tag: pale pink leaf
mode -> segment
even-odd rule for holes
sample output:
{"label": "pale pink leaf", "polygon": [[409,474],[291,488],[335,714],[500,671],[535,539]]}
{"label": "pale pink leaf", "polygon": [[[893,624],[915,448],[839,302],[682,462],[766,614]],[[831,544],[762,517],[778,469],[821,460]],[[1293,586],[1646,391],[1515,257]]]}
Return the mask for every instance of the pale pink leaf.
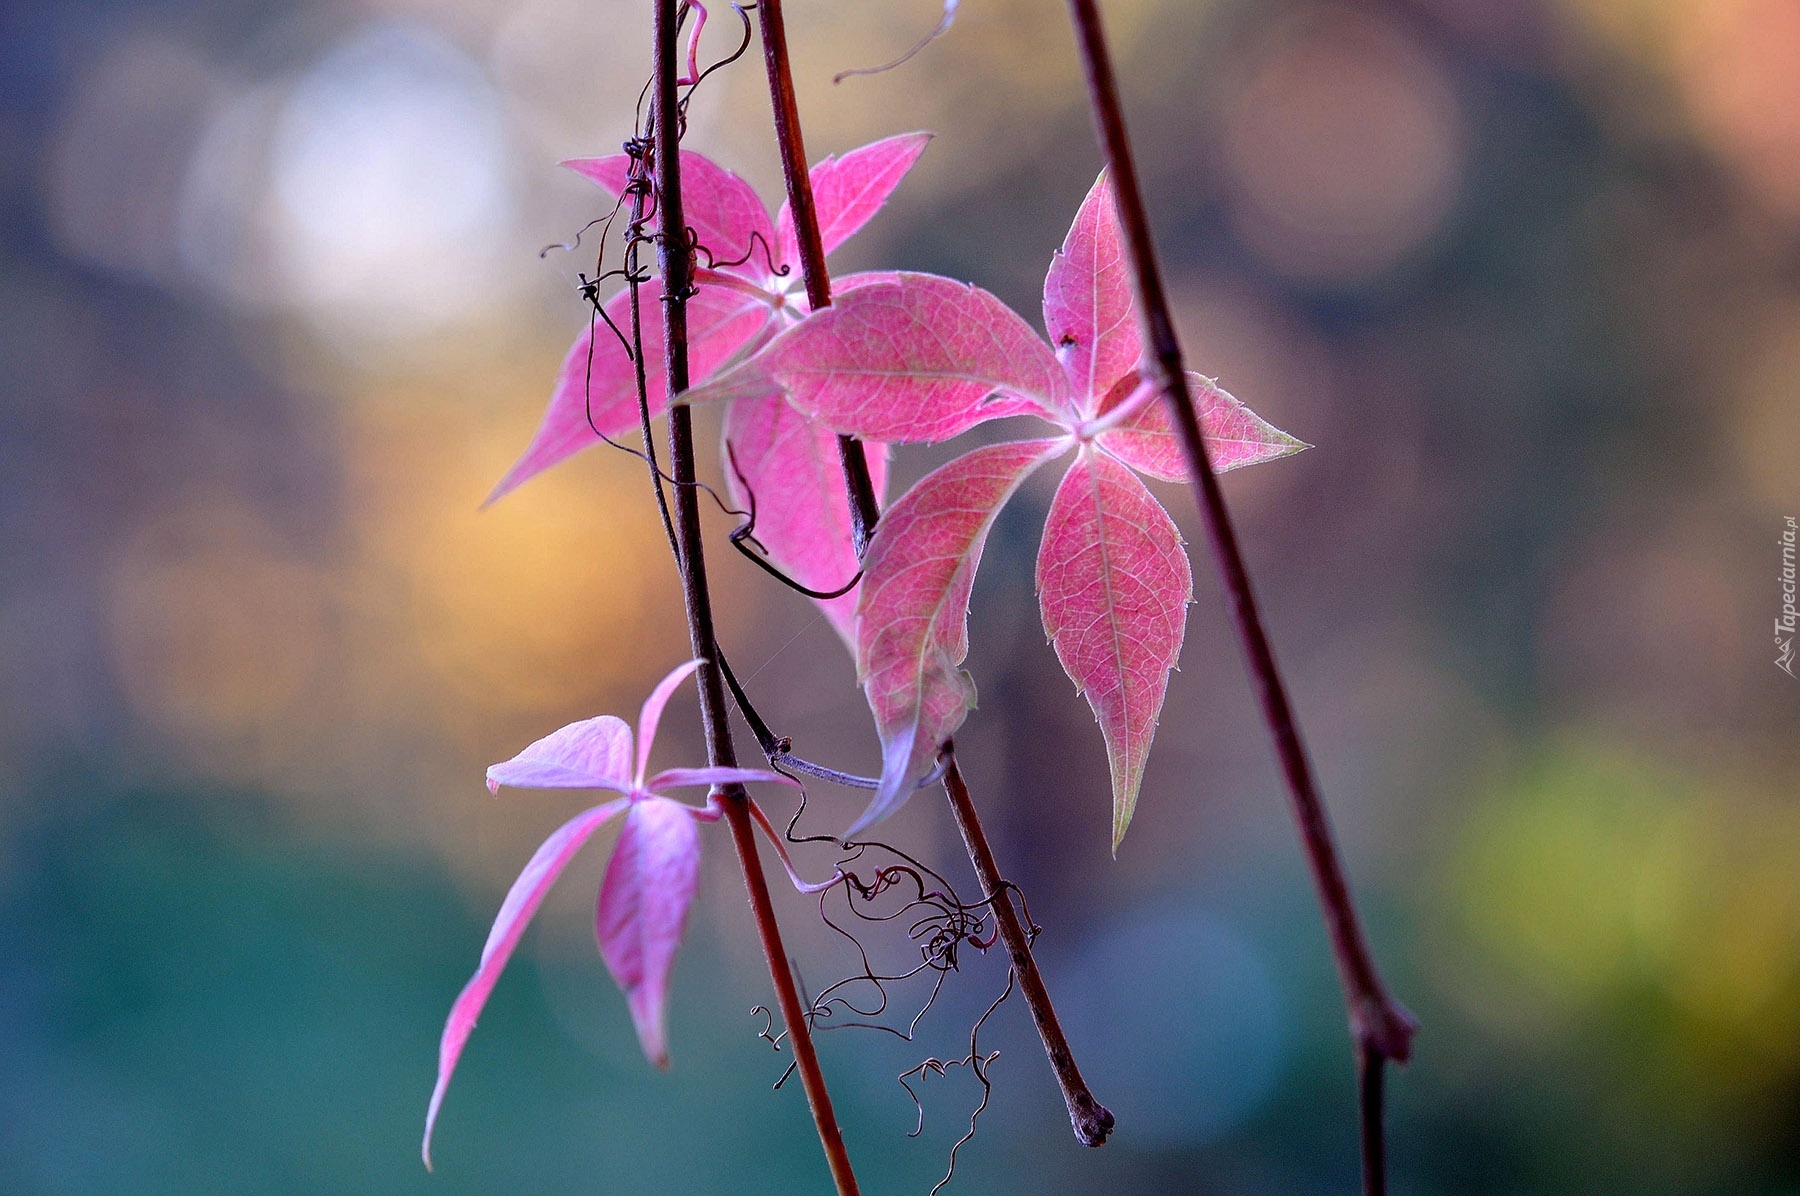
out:
{"label": "pale pink leaf", "polygon": [[[855,577],[860,566],[852,542],[851,521],[836,433],[816,422],[807,420],[780,396],[742,399],[728,405],[723,432],[724,472],[734,504],[750,511],[754,495],[755,535],[777,567],[804,586],[822,592],[838,589]],[[847,644],[853,644],[856,593],[855,589],[840,597],[818,602]],[[863,449],[878,502],[885,498],[887,446],[864,442]]]}
{"label": "pale pink leaf", "polygon": [[[681,154],[683,218],[718,268],[748,279],[763,280],[769,274],[765,249],[774,244],[774,231],[765,204],[745,180],[696,152],[684,149]],[[568,160],[563,165],[589,179],[616,197],[622,194],[629,178],[630,159],[624,154],[596,158]],[[753,246],[752,233],[761,238],[762,246]],[[725,265],[743,258],[741,264]]]}
{"label": "pale pink leaf", "polygon": [[[896,284],[902,280],[904,271],[862,271],[841,275],[833,275],[831,280],[834,296],[840,296],[854,289],[883,283]],[[786,296],[787,307],[794,313],[794,319],[803,318],[811,309],[803,290],[795,290]]]}
{"label": "pale pink leaf", "polygon": [[661,714],[677,688],[702,665],[698,659],[688,661],[677,667],[658,683],[643,705],[638,726],[638,745],[636,775],[636,785],[642,786]]}
{"label": "pale pink leaf", "polygon": [[1192,597],[1191,571],[1180,535],[1169,515],[1127,467],[1086,448],[1061,482],[1048,514],[1036,570],[1043,624],[1064,668],[1095,713],[1107,745],[1113,789],[1113,843],[1115,852],[1132,816],[1170,673],[1183,641],[1187,603]]}
{"label": "pale pink leaf", "polygon": [[755,800],[751,799],[747,804],[752,817],[776,851],[792,884],[798,892],[804,895],[812,895],[822,892],[845,878],[841,869],[834,869],[833,874],[824,881],[810,882],[805,880],[794,865],[783,836],[778,833],[767,815]]}
{"label": "pale pink leaf", "polygon": [[1066,449],[1069,441],[1057,439],[1005,443],[976,449],[925,476],[884,515],[868,550],[857,616],[857,671],[875,718],[884,753],[881,783],[869,807],[847,834],[854,834],[894,812],[974,703],[973,685],[959,666],[967,654],[968,599],[988,530],[1005,501],[1035,468]]}
{"label": "pale pink leaf", "polygon": [[485,944],[477,971],[454,1002],[441,1038],[437,1078],[429,1104],[421,1153],[427,1168],[431,1167],[430,1150],[432,1134],[447,1087],[467,1040],[510,955],[548,891],[575,853],[605,822],[630,804],[621,798],[582,813],[555,831],[537,850],[508,892]]}
{"label": "pale pink leaf", "polygon": [[495,792],[503,785],[521,788],[605,788],[628,794],[633,787],[631,730],[621,719],[607,715],[570,724],[532,743],[510,760],[490,766],[486,774],[489,790]]}
{"label": "pale pink leaf", "polygon": [[1075,408],[1067,376],[1044,341],[991,293],[941,276],[902,272],[894,280],[856,287],[780,334],[742,364],[688,393],[689,402],[764,396],[780,391],[804,414],[838,432],[880,442],[936,442],[952,437],[979,423],[1005,415],[1030,413],[1065,424]]}
{"label": "pale pink leaf", "polygon": [[831,276],[834,294],[842,294],[858,288],[884,283],[891,284],[900,284],[907,272],[901,271],[883,270],[881,271],[863,271]]}
{"label": "pale pink leaf", "polygon": [[1084,415],[1090,415],[1109,388],[1137,366],[1143,350],[1133,298],[1131,274],[1123,253],[1112,188],[1104,173],[1096,181],[1079,210],[1060,251],[1054,255],[1044,283],[1044,317],[1051,344],[1068,371]]}
{"label": "pale pink leaf", "polygon": [[[640,425],[635,368],[621,340],[597,315],[575,340],[561,366],[546,412],[528,448],[483,503],[491,504],[532,477],[581,450],[603,442],[600,435],[616,439],[636,431]],[[756,338],[771,320],[768,306],[725,286],[700,286],[688,302],[691,377],[703,378]],[[653,418],[666,410],[668,397],[664,371],[660,281],[652,279],[638,288],[647,398]],[[630,294],[623,290],[603,305],[608,316],[627,337],[630,333]]]}
{"label": "pale pink leaf", "polygon": [[[1311,446],[1262,420],[1244,404],[1199,374],[1189,372],[1186,376],[1197,407],[1209,459],[1216,474],[1291,455]],[[1095,438],[1102,447],[1140,472],[1163,481],[1188,481],[1189,474],[1181,443],[1169,420],[1166,401],[1159,395],[1133,418]],[[1136,384],[1136,374],[1124,378],[1103,401],[1100,415],[1129,394]]]}
{"label": "pale pink leaf", "polygon": [[[811,167],[809,174],[824,252],[830,253],[872,219],[921,154],[933,135],[921,132],[894,136],[852,150],[841,157],[828,157]],[[789,205],[784,203],[776,216],[780,260],[798,269],[798,245]]]}
{"label": "pale pink leaf", "polygon": [[798,787],[798,782],[788,776],[771,770],[730,766],[712,766],[708,767],[667,769],[657,774],[648,781],[645,787],[651,794],[659,793],[666,789],[694,786],[714,786],[766,782]]}
{"label": "pale pink leaf", "polygon": [[[624,195],[629,179],[632,159],[627,154],[620,153],[600,157],[568,159],[559,164],[594,183],[615,200]],[[691,151],[686,151],[683,158],[695,156]]]}
{"label": "pale pink leaf", "polygon": [[626,819],[599,892],[596,907],[596,935],[604,961],[626,997],[642,1049],[652,1064],[665,1070],[669,1065],[664,1026],[664,1009],[668,977],[697,884],[700,846],[692,811],[675,801],[653,797],[634,802]]}

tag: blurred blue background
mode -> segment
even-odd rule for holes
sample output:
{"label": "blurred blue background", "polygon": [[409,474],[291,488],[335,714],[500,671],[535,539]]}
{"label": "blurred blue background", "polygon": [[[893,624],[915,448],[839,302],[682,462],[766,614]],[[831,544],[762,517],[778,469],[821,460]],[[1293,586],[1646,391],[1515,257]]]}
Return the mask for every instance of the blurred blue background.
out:
{"label": "blurred blue background", "polygon": [[[510,878],[578,796],[483,790],[482,767],[570,719],[635,709],[647,685],[686,655],[677,589],[634,461],[588,452],[481,514],[475,508],[535,427],[557,360],[584,318],[571,255],[537,255],[599,213],[594,191],[553,163],[618,146],[646,71],[648,9],[616,0],[67,2],[0,12],[0,1190],[9,1193],[824,1192],[802,1097],[756,1032],[768,987],[724,837],[708,838],[708,873],[674,982],[671,1074],[644,1065],[588,928],[604,841],[563,881],[498,989],[448,1097],[432,1176],[416,1157],[440,1028]],[[1800,514],[1800,11],[1791,0],[1389,0],[1371,3],[1117,0],[1107,8],[1191,363],[1316,449],[1226,481],[1380,958],[1425,1030],[1391,1090],[1396,1193],[1800,1193],[1800,687],[1773,666],[1783,518]],[[1196,547],[1198,598],[1132,833],[1110,859],[1105,756],[1089,715],[1045,648],[1028,577],[1053,476],[1029,487],[996,532],[975,598],[972,662],[983,704],[958,741],[1004,863],[1046,928],[1039,945],[1084,1068],[1120,1126],[1103,1152],[1075,1146],[1021,1004],[1004,1005],[983,1031],[997,1089],[951,1192],[1349,1192],[1357,1165],[1348,1040],[1324,937],[1186,495],[1165,493]],[[937,20],[932,0],[793,0],[788,17],[812,155],[921,127],[939,135],[886,211],[836,264],[931,269],[979,281],[1036,321],[1042,271],[1099,165],[1060,5],[971,2],[953,32],[900,71],[831,85],[834,72],[887,60]],[[954,1058],[1005,978],[1000,960],[969,957],[912,1045],[869,1034],[826,1034],[822,1049],[869,1193],[928,1190],[979,1094],[964,1069],[926,1078],[924,1134],[896,1075],[927,1057]],[[867,771],[876,755],[848,659],[812,608],[727,558],[712,525],[724,638],[768,716],[809,756]],[[710,79],[691,109],[691,144],[780,195],[761,72],[754,56]],[[799,968],[813,990],[854,966],[806,901],[783,903]],[[973,888],[942,803],[917,799],[890,833]],[[660,748],[669,764],[699,760],[691,698],[680,699]],[[820,816],[841,827],[858,797],[820,791]],[[903,450],[902,482],[943,457]],[[707,35],[721,54],[735,38],[727,11]]]}

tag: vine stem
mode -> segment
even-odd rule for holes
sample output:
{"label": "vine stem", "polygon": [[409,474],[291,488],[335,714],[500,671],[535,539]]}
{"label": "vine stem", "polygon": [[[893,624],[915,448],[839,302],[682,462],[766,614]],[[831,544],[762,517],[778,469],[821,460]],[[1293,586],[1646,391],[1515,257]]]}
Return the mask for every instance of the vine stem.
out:
{"label": "vine stem", "polygon": [[952,743],[944,748],[948,764],[943,781],[956,821],[977,874],[983,897],[995,912],[999,929],[1019,985],[1062,1091],[1076,1138],[1087,1147],[1103,1146],[1114,1125],[1114,1115],[1093,1097],[1077,1066],[1030,948],[1033,929],[1025,926],[1012,899],[1012,887],[1002,879],[995,857],[982,831],[969,790],[957,764]]}
{"label": "vine stem", "polygon": [[1418,1023],[1386,992],[1361,926],[1322,799],[1266,632],[1232,523],[1206,449],[1159,270],[1113,68],[1096,0],[1068,0],[1101,147],[1110,171],[1150,353],[1145,361],[1179,431],[1201,517],[1205,523],[1231,614],[1287,786],[1291,806],[1324,915],[1345,998],[1356,1053],[1364,1162],[1364,1190],[1367,1196],[1381,1196],[1385,1188],[1382,1148],[1382,1068],[1386,1062],[1405,1063]]}
{"label": "vine stem", "polygon": [[[949,764],[944,781],[955,819],[986,899],[994,906],[1006,949],[1068,1109],[1075,1136],[1084,1146],[1102,1146],[1114,1124],[1113,1114],[1093,1097],[1078,1069],[1032,954],[1030,937],[1017,914],[966,785],[956,765],[952,746],[945,746]],[[774,123],[809,305],[814,312],[831,304],[831,291],[794,89],[781,0],[760,0],[758,7]],[[881,517],[862,446],[855,437],[839,435],[838,442],[852,520],[853,541],[858,557],[862,557]]]}
{"label": "vine stem", "polygon": [[[677,93],[677,0],[656,0],[654,11],[654,98],[653,131],[654,176],[662,234],[658,239],[659,266],[664,282],[665,365],[670,398],[670,464],[673,477],[682,586],[693,654],[702,662],[696,676],[709,763],[716,767],[737,765],[728,717],[704,559],[690,408],[672,401],[688,384],[686,297],[691,288],[692,256],[687,239],[681,192]],[[792,1052],[832,1177],[840,1196],[858,1196],[859,1189],[817,1057],[803,1005],[789,964],[754,838],[746,793],[741,785],[729,785],[718,792],[745,878],[749,899]]]}
{"label": "vine stem", "polygon": [[[757,6],[774,123],[794,228],[801,258],[802,275],[810,309],[816,311],[832,304],[831,290],[794,89],[781,0],[761,0]],[[854,437],[840,434],[837,439],[852,521],[853,544],[858,558],[863,556],[879,519],[879,509],[862,444]]]}

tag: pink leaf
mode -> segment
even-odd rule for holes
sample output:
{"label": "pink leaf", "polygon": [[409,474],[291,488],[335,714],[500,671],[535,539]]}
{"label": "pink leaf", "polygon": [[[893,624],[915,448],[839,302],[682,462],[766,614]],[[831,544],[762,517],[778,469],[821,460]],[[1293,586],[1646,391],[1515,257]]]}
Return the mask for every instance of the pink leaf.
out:
{"label": "pink leaf", "polygon": [[[681,154],[683,218],[715,262],[724,263],[749,256],[741,265],[717,267],[750,280],[763,280],[768,274],[764,253],[759,249],[753,252],[752,233],[762,238],[764,247],[774,245],[774,231],[766,207],[748,183],[695,151],[684,150]],[[624,154],[598,158],[569,160],[562,164],[594,182],[616,197],[624,193],[631,160]]]}
{"label": "pink leaf", "polygon": [[668,789],[695,786],[715,786],[767,782],[799,787],[798,782],[783,774],[765,769],[718,766],[668,769],[651,778],[645,788],[654,795]]}
{"label": "pink leaf", "polygon": [[[1189,372],[1186,376],[1200,415],[1202,431],[1214,471],[1218,473],[1295,454],[1310,446],[1267,423],[1238,400],[1201,375]],[[1158,396],[1137,416],[1096,438],[1098,443],[1116,457],[1149,476],[1166,481],[1188,481],[1189,475],[1180,440],[1170,423],[1165,400]],[[1101,415],[1136,385],[1136,374],[1124,378],[1102,402]]]}
{"label": "pink leaf", "polygon": [[486,773],[489,790],[497,793],[501,785],[523,788],[606,788],[622,793],[632,792],[631,731],[621,719],[607,715],[570,724],[534,742],[510,760],[491,766]]}
{"label": "pink leaf", "polygon": [[887,511],[868,550],[857,617],[858,672],[874,715],[883,747],[882,779],[872,803],[848,833],[852,835],[888,815],[903,802],[945,741],[962,722],[974,699],[973,684],[958,667],[967,654],[967,604],[987,532],[1002,505],[1035,468],[1067,449],[1067,439],[1003,443],[977,449],[928,474]]}
{"label": "pink leaf", "polygon": [[[756,539],[764,545],[772,562],[799,583],[817,591],[835,590],[854,578],[860,566],[851,541],[851,523],[837,438],[829,429],[800,415],[781,396],[742,399],[729,405],[724,422],[723,443],[728,449],[723,469],[734,504],[748,511],[754,494]],[[855,589],[838,598],[818,602],[848,645],[854,642]],[[885,496],[887,458],[886,445],[865,443],[863,447],[878,502]]]}
{"label": "pink leaf", "polygon": [[[621,153],[610,153],[602,159],[566,159],[563,165],[609,195],[615,200],[625,193],[626,184],[632,180],[632,159]],[[692,150],[685,157],[695,157]]]}
{"label": "pink leaf", "polygon": [[642,707],[638,729],[638,748],[636,774],[636,783],[641,789],[661,714],[678,686],[700,667],[701,660],[689,660],[676,668],[658,683]]}
{"label": "pink leaf", "polygon": [[[841,275],[832,275],[831,280],[834,297],[839,297],[852,290],[881,283],[896,284],[902,281],[904,271],[862,271]],[[810,309],[803,291],[796,291],[788,296],[787,302],[798,314],[802,318]],[[771,387],[770,393],[775,393],[775,388]]]}
{"label": "pink leaf", "polygon": [[482,953],[478,969],[454,1003],[441,1038],[437,1078],[428,1111],[421,1153],[429,1170],[432,1131],[448,1085],[467,1040],[503,968],[547,892],[574,854],[598,828],[630,803],[620,799],[582,813],[554,832],[537,850],[511,888],[497,916]]}
{"label": "pink leaf", "polygon": [[[563,361],[546,413],[528,448],[483,503],[491,504],[532,477],[577,452],[601,442],[599,433],[615,439],[638,430],[640,423],[634,367],[621,341],[597,316],[577,338]],[[769,324],[770,312],[765,304],[724,286],[700,286],[688,303],[691,377],[703,378],[751,341]],[[641,286],[639,302],[647,391],[653,418],[667,409],[661,317],[661,283],[654,279]],[[625,335],[630,335],[630,295],[624,290],[605,302],[606,313]]]}
{"label": "pink leaf", "polygon": [[1112,189],[1104,172],[1089,191],[1059,252],[1053,256],[1044,284],[1044,319],[1049,338],[1073,381],[1084,415],[1092,414],[1098,401],[1114,383],[1137,366],[1143,350],[1133,299],[1131,275],[1123,254]]}
{"label": "pink leaf", "polygon": [[[809,172],[824,252],[829,253],[844,242],[876,214],[931,140],[929,132],[893,136],[848,152],[841,158],[829,157],[814,165]],[[798,268],[799,253],[790,208],[785,202],[776,217],[780,261]]]}
{"label": "pink leaf", "polygon": [[899,271],[862,271],[848,274],[831,276],[834,294],[842,294],[854,289],[882,283],[899,284],[907,272]]}
{"label": "pink leaf", "polygon": [[[616,200],[624,194],[629,181],[631,159],[627,154],[621,153],[593,158],[581,158],[565,160],[561,165],[594,183]],[[689,150],[683,159],[694,156]]]}
{"label": "pink leaf", "polygon": [[596,935],[605,964],[624,993],[646,1058],[659,1068],[669,1067],[664,1028],[664,1007],[668,977],[697,884],[700,846],[692,812],[678,802],[652,797],[633,803],[607,869],[596,905]]}
{"label": "pink leaf", "polygon": [[1037,577],[1043,623],[1063,666],[1095,712],[1107,745],[1113,785],[1113,843],[1115,852],[1131,819],[1171,669],[1183,641],[1186,606],[1192,595],[1191,572],[1179,533],[1165,510],[1126,467],[1086,448],[1065,476],[1050,507],[1039,555]]}
{"label": "pink leaf", "polygon": [[1062,424],[1075,409],[1067,377],[1042,339],[996,297],[970,285],[934,275],[901,272],[895,281],[860,286],[782,333],[744,363],[690,392],[688,401],[764,396],[782,390],[799,411],[840,433],[888,443],[945,440],[987,419],[1030,412]]}

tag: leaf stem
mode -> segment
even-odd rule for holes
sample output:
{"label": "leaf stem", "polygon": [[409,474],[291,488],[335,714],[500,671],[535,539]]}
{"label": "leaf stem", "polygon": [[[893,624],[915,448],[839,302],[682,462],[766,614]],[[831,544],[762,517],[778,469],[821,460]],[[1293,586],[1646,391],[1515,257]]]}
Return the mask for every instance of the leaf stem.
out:
{"label": "leaf stem", "polygon": [[1357,1056],[1364,1131],[1365,1194],[1378,1196],[1384,1187],[1380,1146],[1383,1063],[1407,1061],[1417,1023],[1386,991],[1363,933],[1312,768],[1259,612],[1252,586],[1218,480],[1209,460],[1160,275],[1111,60],[1095,0],[1068,0],[1099,138],[1109,168],[1150,351],[1147,365],[1166,400],[1182,441],[1202,519],[1206,525],[1232,617],[1288,789],[1290,802],[1325,918],[1344,993]]}
{"label": "leaf stem", "polygon": [[1031,941],[1036,928],[1026,928],[1011,898],[1014,887],[1002,878],[950,743],[943,748],[947,766],[943,781],[955,818],[980,884],[984,900],[990,903],[1021,991],[1039,1033],[1066,1104],[1074,1134],[1084,1146],[1102,1146],[1115,1123],[1112,1113],[1094,1098],[1080,1072],[1031,951]]}
{"label": "leaf stem", "polygon": [[1384,1069],[1387,1058],[1370,1044],[1359,1043],[1356,1048],[1363,1191],[1366,1196],[1385,1196],[1386,1184],[1384,1121]]}
{"label": "leaf stem", "polygon": [[[1032,954],[1030,938],[1019,919],[1003,881],[967,787],[955,765],[953,749],[947,746],[949,765],[944,780],[954,815],[986,897],[993,901],[1004,941],[1068,1108],[1077,1139],[1086,1146],[1102,1146],[1114,1123],[1113,1115],[1091,1095],[1077,1067]],[[774,122],[809,305],[815,311],[831,304],[831,292],[794,90],[781,0],[761,0],[758,6]],[[861,559],[881,517],[861,444],[855,438],[839,435],[838,442],[852,516],[853,544]]]}
{"label": "leaf stem", "polygon": [[[654,71],[653,154],[660,221],[659,260],[665,291],[663,310],[666,375],[671,399],[688,387],[686,299],[691,287],[692,255],[685,235],[680,179],[679,126],[676,87],[677,0],[656,0],[654,11]],[[740,785],[724,787],[720,797],[744,873],[748,895],[792,1051],[839,1196],[858,1196],[858,1187],[817,1058],[805,1013],[788,961],[754,839],[747,795]],[[703,552],[690,408],[670,403],[670,453],[679,540],[679,562],[692,650],[702,662],[697,678],[709,764],[734,767],[736,759],[724,693]]]}
{"label": "leaf stem", "polygon": [[[766,71],[768,77],[774,123],[801,262],[802,275],[811,311],[830,306],[832,297],[793,83],[781,0],[760,0],[758,6]],[[837,439],[852,520],[853,545],[859,558],[864,554],[879,518],[878,504],[863,449],[857,438],[840,434]]]}

